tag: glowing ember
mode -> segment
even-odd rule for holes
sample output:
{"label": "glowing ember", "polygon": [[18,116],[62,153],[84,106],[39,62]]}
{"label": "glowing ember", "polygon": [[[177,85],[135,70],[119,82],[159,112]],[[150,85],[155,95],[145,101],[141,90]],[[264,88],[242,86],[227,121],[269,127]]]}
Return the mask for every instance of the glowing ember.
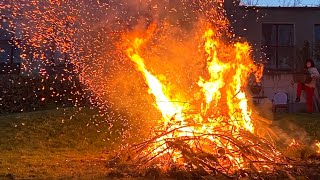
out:
{"label": "glowing ember", "polygon": [[299,143],[294,139],[293,139],[291,143],[290,142],[289,147],[294,146],[299,146],[301,144]]}
{"label": "glowing ember", "polygon": [[316,143],[316,145],[318,149],[317,148],[317,153],[320,154],[320,142]]}

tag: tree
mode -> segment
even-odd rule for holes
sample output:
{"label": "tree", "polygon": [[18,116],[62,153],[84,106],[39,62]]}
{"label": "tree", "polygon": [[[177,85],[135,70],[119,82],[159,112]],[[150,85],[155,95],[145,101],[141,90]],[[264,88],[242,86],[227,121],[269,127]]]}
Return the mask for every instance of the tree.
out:
{"label": "tree", "polygon": [[301,0],[278,0],[281,7],[282,6],[287,6],[285,7],[289,6],[293,6],[293,7],[301,5]]}
{"label": "tree", "polygon": [[253,6],[254,6],[258,5],[259,1],[260,0],[242,0],[242,3],[246,5]]}
{"label": "tree", "polygon": [[304,43],[302,47],[297,49],[297,57],[296,66],[297,70],[302,70],[305,65],[306,58],[307,59],[311,58],[311,45],[309,41],[304,41]]}
{"label": "tree", "polygon": [[319,42],[315,42],[314,45],[314,57],[316,60],[318,64],[320,61],[320,42],[318,41]]}

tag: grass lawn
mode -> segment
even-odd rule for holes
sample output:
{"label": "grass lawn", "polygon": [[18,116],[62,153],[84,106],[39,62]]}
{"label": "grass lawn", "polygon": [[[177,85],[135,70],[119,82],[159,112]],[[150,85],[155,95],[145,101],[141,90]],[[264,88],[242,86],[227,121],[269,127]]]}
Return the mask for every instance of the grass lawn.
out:
{"label": "grass lawn", "polygon": [[59,178],[70,177],[95,178],[104,177],[107,172],[105,165],[105,161],[108,157],[109,151],[117,148],[120,142],[119,135],[110,133],[107,123],[103,123],[103,118],[92,118],[97,112],[88,108],[83,110],[67,109],[51,110],[28,113],[23,113],[0,116],[0,179],[7,178],[45,178],[52,177]]}
{"label": "grass lawn", "polygon": [[[110,133],[120,129],[120,125],[111,127],[102,118],[96,117],[97,111],[88,108],[78,109],[67,108],[65,109],[51,110],[27,113],[20,113],[0,116],[0,179],[25,178],[39,179],[50,178],[71,178],[94,179],[105,179],[109,170],[106,166],[106,161],[110,156],[110,152],[119,148],[121,140],[119,133]],[[310,141],[316,139],[320,139],[320,114],[283,114],[277,116],[272,126],[279,130],[280,129],[283,134],[296,136],[302,140]]]}
{"label": "grass lawn", "polygon": [[307,113],[301,113],[297,114],[277,114],[275,118],[275,121],[273,122],[274,126],[278,126],[286,132],[290,134],[295,136],[296,135],[301,138],[304,136],[304,138],[317,139],[320,141],[320,114],[318,113],[309,114]]}

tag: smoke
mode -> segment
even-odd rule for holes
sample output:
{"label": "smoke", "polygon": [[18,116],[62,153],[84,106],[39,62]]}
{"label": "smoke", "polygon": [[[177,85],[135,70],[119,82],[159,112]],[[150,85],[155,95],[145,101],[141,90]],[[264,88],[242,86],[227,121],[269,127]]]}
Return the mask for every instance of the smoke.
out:
{"label": "smoke", "polygon": [[270,101],[257,105],[259,106],[250,105],[253,109],[253,114],[252,116],[255,127],[255,132],[262,137],[267,138],[270,142],[274,142],[274,146],[276,147],[288,157],[301,159],[307,158],[312,155],[317,151],[317,147],[314,145],[317,141],[312,135],[308,133],[304,127],[297,125],[300,123],[305,123],[307,122],[298,122],[297,117],[301,119],[300,121],[304,119],[297,115],[294,115],[281,112],[276,112],[276,113],[272,111],[272,102]]}

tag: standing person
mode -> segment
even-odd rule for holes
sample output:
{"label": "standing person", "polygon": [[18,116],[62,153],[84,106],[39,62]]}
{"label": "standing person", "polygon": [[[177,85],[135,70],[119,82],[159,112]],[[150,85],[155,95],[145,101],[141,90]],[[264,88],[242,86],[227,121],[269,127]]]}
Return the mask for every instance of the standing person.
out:
{"label": "standing person", "polygon": [[313,60],[309,59],[306,60],[306,65],[305,67],[309,73],[312,79],[311,82],[307,83],[298,83],[297,88],[297,93],[296,102],[300,102],[300,98],[301,96],[302,90],[304,90],[306,94],[306,98],[307,108],[308,112],[311,113],[313,112],[313,100],[314,90],[316,86],[316,79],[320,77],[318,70],[315,67]]}

